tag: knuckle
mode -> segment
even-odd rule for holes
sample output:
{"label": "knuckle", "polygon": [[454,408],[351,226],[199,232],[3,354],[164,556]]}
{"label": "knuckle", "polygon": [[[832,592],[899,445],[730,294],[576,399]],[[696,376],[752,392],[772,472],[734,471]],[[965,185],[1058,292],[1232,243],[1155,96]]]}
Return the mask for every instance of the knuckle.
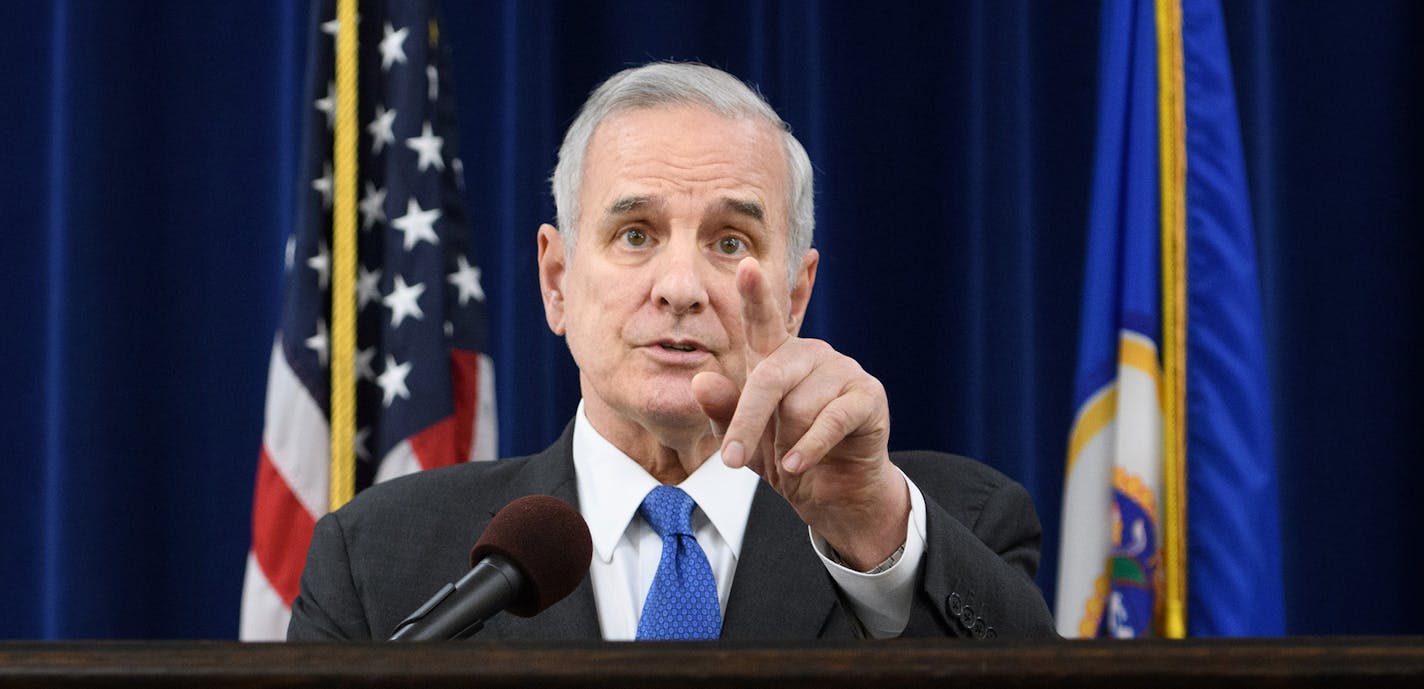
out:
{"label": "knuckle", "polygon": [[877,378],[867,373],[865,375],[868,391],[875,400],[887,400],[887,394],[883,383]]}
{"label": "knuckle", "polygon": [[849,434],[854,428],[854,420],[849,409],[842,405],[831,405],[822,412],[819,425],[828,436],[839,439]]}
{"label": "knuckle", "polygon": [[799,419],[813,419],[817,410],[801,395],[791,394],[780,400],[777,409],[779,417],[784,421],[793,421]]}
{"label": "knuckle", "polygon": [[749,376],[748,385],[766,389],[779,389],[784,387],[789,372],[785,364],[777,358],[769,358],[758,363]]}
{"label": "knuckle", "polygon": [[812,338],[808,338],[803,340],[810,353],[818,355],[837,354],[837,352],[824,340]]}

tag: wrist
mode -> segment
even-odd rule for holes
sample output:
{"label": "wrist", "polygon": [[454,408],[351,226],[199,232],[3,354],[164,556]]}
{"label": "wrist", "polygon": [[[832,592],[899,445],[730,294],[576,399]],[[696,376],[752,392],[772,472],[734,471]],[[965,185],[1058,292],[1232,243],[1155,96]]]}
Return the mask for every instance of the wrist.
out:
{"label": "wrist", "polygon": [[817,530],[834,552],[841,565],[860,572],[868,572],[893,559],[905,547],[911,509],[908,485],[902,473],[886,462],[892,476],[881,496],[868,502],[868,509],[855,511],[849,520],[843,520],[832,529],[825,531]]}

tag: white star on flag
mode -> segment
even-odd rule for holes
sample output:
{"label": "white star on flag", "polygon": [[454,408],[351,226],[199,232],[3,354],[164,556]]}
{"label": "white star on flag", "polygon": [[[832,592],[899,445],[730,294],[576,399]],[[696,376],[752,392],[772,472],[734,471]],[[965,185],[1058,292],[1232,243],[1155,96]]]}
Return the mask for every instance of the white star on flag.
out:
{"label": "white star on flag", "polygon": [[387,220],[384,210],[384,204],[387,193],[385,189],[379,189],[369,181],[364,184],[365,193],[357,205],[362,217],[362,230],[368,230],[377,222],[383,222]]}
{"label": "white star on flag", "polygon": [[396,397],[407,399],[411,397],[405,381],[411,370],[411,362],[398,364],[392,355],[386,354],[385,368],[377,379],[377,384],[383,389],[383,406],[389,407]]}
{"label": "white star on flag", "polygon": [[424,314],[419,305],[418,300],[425,290],[424,284],[406,285],[401,275],[396,275],[392,292],[382,299],[383,304],[392,310],[391,327],[398,327],[408,315],[418,320],[423,319]]}
{"label": "white star on flag", "polygon": [[356,358],[355,362],[357,373],[359,379],[371,381],[375,380],[375,375],[372,366],[373,361],[376,354],[376,347],[370,346],[359,350],[356,354]]}
{"label": "white star on flag", "polygon": [[323,201],[323,207],[327,209],[331,209],[334,184],[333,172],[331,163],[329,161],[324,164],[324,172],[322,177],[312,180],[311,184],[311,188],[317,191],[321,194]]}
{"label": "white star on flag", "polygon": [[357,430],[353,438],[353,450],[358,459],[368,461],[371,459],[369,451],[366,446],[366,443],[372,430],[368,427],[362,427]]}
{"label": "white star on flag", "polygon": [[326,325],[323,320],[318,320],[316,326],[316,333],[304,341],[305,346],[316,353],[322,366],[326,366],[329,354],[329,337]]}
{"label": "white star on flag", "polygon": [[440,153],[443,146],[443,138],[434,135],[431,124],[427,121],[423,125],[421,136],[408,138],[405,145],[418,153],[417,169],[423,173],[430,165],[434,165],[437,170],[444,170],[444,163]]}
{"label": "white star on flag", "polygon": [[397,114],[396,110],[387,111],[382,104],[377,104],[374,119],[368,124],[366,129],[372,138],[372,152],[379,155],[387,143],[394,143],[393,127]]}
{"label": "white star on flag", "polygon": [[408,28],[403,28],[396,31],[388,21],[384,27],[384,36],[379,45],[379,50],[381,54],[383,71],[388,71],[393,63],[406,63],[407,59],[403,47],[403,43],[408,34]]}
{"label": "white star on flag", "polygon": [[[323,33],[333,37],[334,38],[338,35],[340,26],[340,19],[331,19],[331,20],[321,23],[320,28]],[[358,13],[356,16],[356,23],[359,27],[361,17]]]}
{"label": "white star on flag", "polygon": [[382,274],[381,269],[369,270],[363,265],[358,267],[357,293],[358,297],[358,310],[363,309],[369,303],[380,299],[379,284]]}
{"label": "white star on flag", "polygon": [[327,289],[330,280],[331,264],[331,255],[328,246],[324,242],[319,245],[319,253],[306,260],[306,265],[317,273],[319,287],[323,290]]}
{"label": "white star on flag", "polygon": [[481,269],[470,264],[464,255],[457,256],[458,270],[447,276],[447,282],[457,287],[459,305],[464,306],[471,297],[478,301],[484,301],[485,295],[480,283]]}
{"label": "white star on flag", "polygon": [[438,207],[427,210],[422,210],[416,199],[412,197],[408,201],[406,214],[393,220],[391,226],[403,233],[402,245],[404,250],[408,251],[415,247],[418,242],[422,240],[428,241],[432,244],[438,244],[439,240],[433,228],[433,223],[441,217],[442,212]]}
{"label": "white star on flag", "polygon": [[314,107],[325,114],[327,130],[333,128],[336,103],[336,99],[334,89],[334,82],[328,82],[328,88],[327,95],[323,98],[317,99],[314,103]]}

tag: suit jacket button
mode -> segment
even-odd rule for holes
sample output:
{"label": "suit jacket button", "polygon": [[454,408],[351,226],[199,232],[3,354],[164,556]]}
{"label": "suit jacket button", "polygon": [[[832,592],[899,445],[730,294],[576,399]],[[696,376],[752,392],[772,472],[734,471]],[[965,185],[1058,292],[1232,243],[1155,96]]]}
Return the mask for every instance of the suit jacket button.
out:
{"label": "suit jacket button", "polygon": [[973,627],[973,635],[975,639],[984,639],[986,636],[986,628],[981,625],[977,625]]}
{"label": "suit jacket button", "polygon": [[948,596],[946,604],[949,611],[953,616],[960,616],[962,609],[962,602],[958,593],[952,593]]}
{"label": "suit jacket button", "polygon": [[974,626],[975,615],[972,606],[964,605],[960,617],[961,621],[968,627],[972,629]]}
{"label": "suit jacket button", "polygon": [[984,638],[991,639],[997,638],[997,632],[991,625],[984,630]]}

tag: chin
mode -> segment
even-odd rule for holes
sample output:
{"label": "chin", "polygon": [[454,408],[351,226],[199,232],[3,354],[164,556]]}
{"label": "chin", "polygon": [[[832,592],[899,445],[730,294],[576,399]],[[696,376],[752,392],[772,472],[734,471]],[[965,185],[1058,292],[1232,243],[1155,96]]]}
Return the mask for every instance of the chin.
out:
{"label": "chin", "polygon": [[643,398],[641,405],[644,415],[651,420],[661,425],[669,427],[688,427],[708,423],[708,419],[694,398],[689,385],[685,390],[676,392],[665,390],[652,391]]}

